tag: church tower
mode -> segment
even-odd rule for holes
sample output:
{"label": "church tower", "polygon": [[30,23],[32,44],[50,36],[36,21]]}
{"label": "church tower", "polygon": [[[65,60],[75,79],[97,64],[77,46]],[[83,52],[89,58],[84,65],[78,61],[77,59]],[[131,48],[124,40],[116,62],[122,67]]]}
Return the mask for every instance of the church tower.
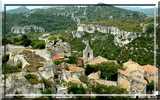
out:
{"label": "church tower", "polygon": [[85,63],[93,59],[93,51],[90,46],[88,40],[86,43],[86,47],[83,51],[83,57],[84,63]]}

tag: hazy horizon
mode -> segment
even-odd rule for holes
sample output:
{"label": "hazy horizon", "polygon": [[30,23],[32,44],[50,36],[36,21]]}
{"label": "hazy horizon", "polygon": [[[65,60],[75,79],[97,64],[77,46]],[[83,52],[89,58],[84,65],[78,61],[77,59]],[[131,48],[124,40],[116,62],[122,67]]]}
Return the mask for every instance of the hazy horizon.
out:
{"label": "hazy horizon", "polygon": [[[145,9],[154,8],[156,6],[139,6],[135,5],[137,6],[116,6],[114,7],[123,8],[136,8]],[[25,6],[26,8],[31,9],[44,8],[53,7],[55,6]],[[22,6],[6,6],[6,10],[12,10],[20,7],[24,7]]]}

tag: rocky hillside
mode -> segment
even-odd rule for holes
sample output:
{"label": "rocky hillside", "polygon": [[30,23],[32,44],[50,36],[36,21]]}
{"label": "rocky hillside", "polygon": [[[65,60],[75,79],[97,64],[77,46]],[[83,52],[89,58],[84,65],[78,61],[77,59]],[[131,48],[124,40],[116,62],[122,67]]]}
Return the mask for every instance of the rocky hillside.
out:
{"label": "rocky hillside", "polygon": [[[154,46],[153,38],[154,40],[153,31],[154,33],[153,26],[154,28],[153,22],[153,18],[151,17],[148,18],[145,14],[134,11],[127,10],[108,5],[108,6],[97,5],[95,6],[92,5],[88,6],[66,6],[52,7],[44,9],[33,9],[25,12],[17,13],[10,13],[13,11],[8,11],[7,16],[7,33],[23,33],[27,35],[32,42],[39,38],[42,34],[49,33],[48,39],[52,41],[56,41],[60,39],[70,44],[71,48],[75,55],[79,55],[82,56],[82,52],[85,46],[84,41],[89,41],[92,48],[95,56],[101,56],[110,59],[118,60],[121,63],[128,61],[128,59],[132,59],[140,64],[153,64],[153,52]],[[6,34],[7,38],[9,39],[9,43],[16,44],[23,44],[18,40],[21,40],[17,34]],[[19,30],[24,30],[20,32]],[[35,27],[28,27],[33,26]]]}
{"label": "rocky hillside", "polygon": [[83,22],[92,22],[106,20],[130,20],[137,20],[137,22],[143,22],[145,16],[143,13],[139,13],[134,11],[131,11],[115,7],[111,6],[100,6],[96,5],[98,6],[86,6],[82,7],[70,6],[51,7],[46,9],[34,9],[30,10],[24,7],[21,7],[14,10],[7,11],[7,18],[6,16],[7,24],[7,28],[8,32],[10,32],[12,27],[17,26],[31,25],[35,25],[43,28],[48,32],[61,30],[72,30],[76,29],[75,26],[76,23]]}

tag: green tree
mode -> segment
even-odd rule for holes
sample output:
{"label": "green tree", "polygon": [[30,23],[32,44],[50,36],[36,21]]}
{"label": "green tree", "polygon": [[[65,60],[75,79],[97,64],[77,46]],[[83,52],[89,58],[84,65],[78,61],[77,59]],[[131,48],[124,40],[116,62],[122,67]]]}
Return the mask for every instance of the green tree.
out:
{"label": "green tree", "polygon": [[85,70],[85,74],[88,75],[93,72],[97,72],[99,69],[100,68],[94,65],[91,65],[87,64]]}
{"label": "green tree", "polygon": [[152,33],[153,35],[154,31],[154,24],[153,23],[149,23],[146,27],[146,32],[148,33]]}
{"label": "green tree", "polygon": [[100,78],[101,77],[103,79],[112,80],[113,81],[117,81],[118,73],[118,69],[122,67],[120,65],[115,63],[116,62],[106,62],[108,63],[103,63],[95,65],[86,65],[86,67],[85,74],[88,75],[93,72],[97,72],[99,69],[101,72]]}
{"label": "green tree", "polygon": [[31,44],[31,40],[29,39],[28,39],[27,35],[22,35],[22,45],[25,47],[29,46]]}
{"label": "green tree", "polygon": [[112,62],[108,63],[103,63],[98,65],[100,68],[101,73],[100,77],[103,79],[112,80],[113,81],[117,81],[118,75],[118,69],[121,67],[119,65],[114,63],[115,62]]}

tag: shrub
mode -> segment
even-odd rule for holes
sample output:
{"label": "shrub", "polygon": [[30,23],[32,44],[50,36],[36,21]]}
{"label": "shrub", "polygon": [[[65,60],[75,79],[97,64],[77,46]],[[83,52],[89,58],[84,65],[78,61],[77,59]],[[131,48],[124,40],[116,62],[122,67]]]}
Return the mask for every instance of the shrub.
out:
{"label": "shrub", "polygon": [[81,75],[79,79],[80,79],[80,81],[84,83],[88,83],[88,77],[84,75]]}
{"label": "shrub", "polygon": [[18,64],[14,66],[15,65],[12,65],[4,63],[3,65],[2,63],[2,67],[3,71],[2,70],[3,74],[6,74],[18,72],[21,72],[22,67],[22,63],[18,63]]}
{"label": "shrub", "polygon": [[62,63],[62,61],[57,61],[59,60],[53,62],[55,63],[53,64],[58,65]]}
{"label": "shrub", "polygon": [[52,94],[52,88],[43,88],[45,89],[40,92],[43,94]]}
{"label": "shrub", "polygon": [[11,41],[10,40],[6,38],[2,38],[2,45],[5,45],[11,43]]}
{"label": "shrub", "polygon": [[33,47],[31,48],[38,49],[44,49],[46,44],[45,45],[45,41],[43,40],[32,40],[31,46]]}
{"label": "shrub", "polygon": [[92,89],[93,92],[99,94],[123,94],[128,92],[124,89],[117,86],[109,86],[97,84],[98,85],[93,86]]}
{"label": "shrub", "polygon": [[95,65],[87,65],[86,67],[85,74],[88,75],[91,73],[96,72],[99,70],[101,71],[101,73],[100,77],[103,79],[112,80],[113,81],[117,81],[118,73],[118,69],[121,68],[120,65],[113,62],[109,62],[111,63],[103,63]]}
{"label": "shrub", "polygon": [[88,65],[90,64],[86,65],[85,74],[88,75],[93,72],[97,72],[99,69],[100,68],[94,65]]}
{"label": "shrub", "polygon": [[77,62],[77,57],[75,56],[71,56],[67,58],[69,59],[66,61],[66,62],[70,64],[76,64]]}
{"label": "shrub", "polygon": [[114,63],[115,62],[110,62],[112,63],[103,63],[98,65],[100,68],[101,73],[100,77],[103,79],[112,80],[113,81],[117,81],[118,73],[118,69],[121,67],[119,65]]}
{"label": "shrub", "polygon": [[28,35],[22,35],[22,41],[21,39],[22,43],[21,44],[25,47],[29,46],[31,44],[31,40],[26,36]]}
{"label": "shrub", "polygon": [[150,93],[154,90],[154,81],[151,81],[151,82],[147,84],[146,89],[147,92]]}
{"label": "shrub", "polygon": [[37,84],[41,81],[39,81],[37,76],[33,74],[28,74],[24,76],[31,84]]}
{"label": "shrub", "polygon": [[8,62],[9,58],[9,54],[5,54],[2,58],[2,62],[3,64]]}
{"label": "shrub", "polygon": [[68,89],[68,93],[79,94],[85,94],[87,90],[80,84],[70,83]]}

